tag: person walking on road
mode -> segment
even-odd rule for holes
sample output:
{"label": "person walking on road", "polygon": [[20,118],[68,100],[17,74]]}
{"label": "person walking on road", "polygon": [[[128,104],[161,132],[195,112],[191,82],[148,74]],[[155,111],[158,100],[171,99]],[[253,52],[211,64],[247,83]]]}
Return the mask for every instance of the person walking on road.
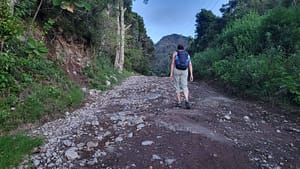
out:
{"label": "person walking on road", "polygon": [[185,107],[190,110],[191,106],[189,100],[188,80],[188,73],[190,73],[190,81],[193,81],[193,73],[192,64],[190,56],[186,50],[184,49],[183,45],[177,45],[177,50],[173,52],[172,57],[170,75],[171,79],[174,81],[174,85],[176,90],[176,97],[177,101],[176,105],[177,107],[181,107],[182,106],[181,99],[181,93],[183,92],[185,99]]}

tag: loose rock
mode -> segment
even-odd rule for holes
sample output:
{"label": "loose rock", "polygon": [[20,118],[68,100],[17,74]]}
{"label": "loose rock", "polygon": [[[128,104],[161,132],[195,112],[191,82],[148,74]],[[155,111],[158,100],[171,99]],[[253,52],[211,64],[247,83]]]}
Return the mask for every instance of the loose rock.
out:
{"label": "loose rock", "polygon": [[69,149],[65,152],[65,157],[66,155],[67,159],[71,161],[76,159],[80,157],[76,151],[78,149],[75,147],[73,147]]}
{"label": "loose rock", "polygon": [[147,141],[143,141],[141,144],[145,146],[151,145],[155,142],[148,140]]}

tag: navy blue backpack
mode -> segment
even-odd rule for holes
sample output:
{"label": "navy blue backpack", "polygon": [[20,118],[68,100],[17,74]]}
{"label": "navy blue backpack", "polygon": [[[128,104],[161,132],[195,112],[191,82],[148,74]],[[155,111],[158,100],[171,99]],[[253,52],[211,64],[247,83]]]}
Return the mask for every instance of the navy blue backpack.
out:
{"label": "navy blue backpack", "polygon": [[177,56],[175,58],[175,65],[177,69],[182,70],[186,70],[188,68],[189,62],[190,60],[188,56],[189,56],[188,52],[184,50],[177,50]]}

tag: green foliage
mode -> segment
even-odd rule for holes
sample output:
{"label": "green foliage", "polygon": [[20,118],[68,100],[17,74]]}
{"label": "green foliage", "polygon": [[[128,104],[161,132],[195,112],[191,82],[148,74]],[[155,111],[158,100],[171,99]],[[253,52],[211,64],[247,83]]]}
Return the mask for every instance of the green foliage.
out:
{"label": "green foliage", "polygon": [[295,103],[299,104],[299,80],[290,74],[288,70],[282,61],[282,56],[279,51],[275,53],[271,52],[267,52],[266,54],[261,54],[257,56],[250,56],[236,59],[232,60],[222,60],[218,61],[213,64],[213,69],[217,76],[221,79],[226,83],[231,85],[231,91],[235,93],[239,93],[241,92],[249,96],[258,96],[264,98],[270,98],[274,97],[279,98],[285,98]]}
{"label": "green foliage", "polygon": [[24,18],[28,16],[32,16],[36,9],[37,1],[38,0],[22,0],[17,3],[16,3],[15,7],[15,11],[16,15],[15,13],[16,16]]}
{"label": "green foliage", "polygon": [[290,55],[288,54],[294,53],[298,50],[300,50],[300,5],[286,9],[288,8],[279,8],[274,10],[269,13],[263,21],[261,31],[261,36],[260,43],[264,45],[265,48],[271,48],[269,47],[275,48],[279,50],[283,50],[285,53],[285,55]]}
{"label": "green foliage", "polygon": [[0,121],[1,130],[10,130],[15,128],[19,125],[24,123],[31,122],[41,119],[54,116],[58,113],[64,111],[69,107],[73,107],[79,105],[81,100],[83,99],[83,93],[78,87],[69,82],[65,76],[56,64],[38,55],[43,55],[44,46],[40,42],[32,41],[29,48],[25,48],[25,49],[30,57],[18,57],[11,53],[0,53],[1,66],[0,73],[0,87],[1,94],[0,98],[1,102],[0,107],[1,112]]}
{"label": "green foliage", "polygon": [[294,77],[295,77],[296,80],[297,78],[299,83],[300,81],[300,65],[299,67],[300,63],[300,50],[298,50],[297,53],[293,54],[290,55],[288,59],[289,60],[285,60],[286,68],[289,74],[290,74]]}
{"label": "green foliage", "polygon": [[[75,41],[93,47],[96,55],[99,53],[107,55],[113,60],[116,53],[115,51],[118,43],[117,30],[117,13],[119,12],[115,7],[117,1],[84,1],[78,0],[74,1],[60,0],[55,0],[51,1],[45,1],[41,9],[37,18],[37,21],[41,22],[47,30],[51,28],[51,31],[47,32],[47,36],[52,38],[56,36],[55,30],[59,30],[66,39]],[[127,0],[123,3],[127,9],[125,13],[125,22],[126,26],[130,25],[130,28],[126,32],[126,47],[127,53],[130,53],[136,49],[142,49],[142,55],[136,57],[146,60],[152,56],[154,50],[153,43],[149,37],[147,36],[142,17],[131,11],[132,0]],[[138,70],[136,65],[134,69],[140,71],[139,73],[149,73],[149,70],[145,70],[145,68],[149,68],[147,61]],[[75,10],[78,9],[82,9],[89,4],[91,10]],[[137,65],[134,62],[128,64]],[[51,18],[56,18],[53,20],[49,19]],[[125,58],[128,62],[130,60]]]}
{"label": "green foliage", "polygon": [[251,12],[255,12],[261,15],[265,14],[266,13],[270,10],[280,6],[290,7],[300,3],[298,2],[300,1],[290,0],[266,0],[262,1],[254,0],[229,0],[228,4],[224,4],[220,10],[223,14],[223,18],[226,20],[232,20],[243,17],[243,16],[248,14]]}
{"label": "green foliage", "polygon": [[225,48],[225,51],[229,49],[231,53],[227,52],[226,53],[238,58],[243,56],[244,55],[248,56],[246,55],[250,54],[250,55],[258,53],[261,51],[260,45],[261,44],[256,42],[259,38],[260,32],[259,32],[261,25],[262,17],[254,13],[250,13],[242,18],[234,21],[224,30],[220,37],[223,48]]}
{"label": "green foliage", "polygon": [[218,61],[214,63],[213,68],[217,76],[219,77],[225,82],[232,86],[232,91],[235,92],[243,91],[245,94],[249,95],[253,94],[256,95],[260,95],[262,91],[264,83],[268,80],[268,63],[266,59],[262,57],[249,56],[249,57],[237,59],[231,61],[225,60]]}
{"label": "green foliage", "polygon": [[6,169],[7,168],[12,168],[19,164],[22,160],[25,154],[31,154],[33,148],[39,146],[43,143],[43,140],[39,138],[33,138],[23,135],[18,135],[0,136],[0,168]]}
{"label": "green foliage", "polygon": [[[5,131],[14,129],[23,123],[33,122],[55,116],[71,107],[78,106],[83,98],[83,94],[79,87],[70,82],[65,75],[60,69],[57,64],[44,57],[49,51],[43,43],[33,38],[23,35],[26,24],[19,18],[30,18],[36,11],[38,4],[36,0],[26,0],[15,3],[14,15],[8,5],[8,1],[6,0],[1,3],[1,30],[0,34],[1,38],[0,65],[0,121],[1,131]],[[95,46],[95,51],[100,53],[91,66],[87,68],[85,72],[90,78],[90,84],[95,87],[102,89],[110,88],[112,84],[121,81],[119,80],[129,75],[127,72],[120,74],[114,71],[112,61],[114,59],[116,42],[117,42],[115,34],[116,26],[115,9],[111,7],[109,16],[105,10],[108,2],[104,1],[67,1],[60,0],[56,1],[44,1],[38,14],[36,21],[40,22],[49,37],[55,36],[53,27],[63,31],[63,35],[73,38],[87,45]],[[137,16],[133,15],[131,19],[127,19],[128,24],[138,23],[130,29],[129,34],[132,39],[128,39],[126,65],[133,70],[147,74],[148,64],[147,59],[153,50],[153,44],[147,35],[143,24],[143,20]],[[127,5],[130,5],[129,1],[125,1]],[[111,85],[108,85],[108,80]]]}
{"label": "green foliage", "polygon": [[[70,108],[79,106],[84,96],[82,90],[72,82],[68,78],[55,62],[48,60],[45,56],[48,52],[47,47],[42,42],[35,39],[33,37],[39,37],[40,32],[34,33],[32,37],[23,30],[27,30],[25,20],[30,21],[32,16],[37,12],[37,17],[33,26],[38,26],[43,28],[48,38],[55,39],[57,35],[55,31],[59,30],[59,35],[62,35],[72,41],[76,41],[90,47],[94,47],[96,53],[101,53],[90,66],[84,71],[90,78],[90,84],[95,87],[102,89],[106,89],[111,88],[111,85],[118,82],[125,77],[132,75],[125,71],[121,74],[114,71],[112,61],[115,54],[116,38],[115,32],[116,28],[116,12],[115,8],[107,8],[109,1],[99,1],[63,0],[43,1],[41,8],[37,11],[38,0],[23,0],[15,3],[15,8],[11,10],[8,4],[8,0],[1,1],[0,20],[0,37],[1,41],[0,58],[0,131],[1,133],[13,130],[24,124],[47,120],[61,115]],[[153,50],[153,44],[150,39],[146,34],[142,18],[137,23],[137,27],[133,26],[134,30],[130,29],[130,36],[139,38],[132,38],[127,47],[128,60],[125,58],[132,69],[147,74],[147,62],[143,62],[150,54]],[[41,144],[38,140],[29,138],[24,136],[2,136],[0,139],[0,168],[10,168],[18,164],[21,160],[24,154],[30,154],[30,149]],[[126,25],[135,23],[134,19],[131,20],[127,19]],[[126,7],[130,10],[131,1],[126,1]],[[134,55],[138,56],[139,62],[135,63]]]}
{"label": "green foliage", "polygon": [[149,60],[143,56],[143,51],[140,49],[127,49],[125,53],[125,66],[126,70],[133,71],[146,75],[150,75]]}
{"label": "green foliage", "polygon": [[28,47],[25,49],[25,53],[30,57],[34,56],[41,57],[48,53],[48,49],[45,47],[43,43],[35,40],[31,38],[29,39],[28,39],[27,43]]}
{"label": "green foliage", "polygon": [[[55,63],[43,57],[48,53],[48,50],[43,43],[32,38],[25,41],[25,37],[22,33],[24,32],[23,27],[20,26],[22,22],[19,17],[13,16],[8,6],[1,5],[1,9],[3,9],[4,13],[0,12],[3,17],[0,21],[1,23],[1,32],[2,44],[6,42],[0,54],[0,125],[1,131],[5,131],[14,129],[20,125],[29,122],[34,122],[38,120],[48,118],[66,110],[70,107],[78,106],[83,98],[83,94],[79,87],[71,83]],[[30,4],[26,5],[23,1],[16,8],[16,14],[21,15],[21,13],[25,15],[29,14],[29,9]],[[29,3],[34,1],[25,1]]]}
{"label": "green foliage", "polygon": [[47,22],[43,25],[43,28],[46,33],[52,29],[55,23],[55,20],[50,18],[49,18]]}
{"label": "green foliage", "polygon": [[221,54],[219,50],[215,49],[206,49],[208,50],[198,53],[194,54],[194,56],[192,59],[194,73],[197,77],[202,78],[208,78],[214,76],[214,71],[212,67],[215,62],[219,61]]}
{"label": "green foliage", "polygon": [[[1,101],[0,107],[2,110],[0,117],[0,125],[2,130],[10,130],[16,128],[18,125],[43,119],[47,119],[53,117],[62,116],[58,113],[66,111],[70,107],[75,107],[79,105],[84,96],[83,93],[79,87],[71,84],[71,83],[66,81],[65,84],[50,84],[46,85],[44,84],[34,83],[19,95],[21,96],[17,97],[12,94],[9,97],[0,99]],[[15,99],[12,102],[11,99]]]}
{"label": "green foliage", "polygon": [[127,13],[125,18],[127,23],[129,23],[126,25],[131,25],[130,29],[126,32],[126,36],[125,57],[125,68],[129,70],[130,71],[132,70],[145,75],[150,75],[150,61],[148,61],[154,57],[154,45],[152,41],[147,35],[144,23],[143,18],[135,13]]}
{"label": "green foliage", "polygon": [[94,14],[94,15],[90,20],[82,21],[89,25],[90,23],[91,25],[87,27],[85,26],[87,25],[82,25],[82,27],[79,27],[79,30],[83,30],[87,31],[88,30],[87,36],[91,41],[92,44],[98,48],[95,49],[99,52],[104,53],[109,56],[114,57],[115,53],[115,49],[117,45],[117,36],[116,32],[117,32],[116,26],[117,24],[115,20],[115,18],[107,16],[106,12],[101,11],[101,12]]}
{"label": "green foliage", "polygon": [[[24,54],[23,57],[18,57],[15,53],[9,52],[0,52],[0,91],[9,93],[14,92],[18,93],[22,87],[25,87],[29,85],[34,77],[42,76],[48,71],[42,71],[48,69],[45,67],[45,60],[41,57],[46,54],[48,50],[42,43],[37,41],[33,39],[29,39],[26,44],[28,46],[22,48]],[[49,65],[51,68],[50,64]]]}
{"label": "green foliage", "polygon": [[102,90],[106,90],[111,88],[113,84],[119,83],[122,79],[129,76],[129,73],[125,71],[122,73],[117,72],[119,71],[115,71],[110,57],[105,55],[98,55],[92,63],[92,64],[85,68],[84,72],[85,74],[89,79],[89,85],[94,88],[96,88]]}
{"label": "green foliage", "polygon": [[22,30],[20,26],[20,22],[18,18],[13,16],[12,11],[9,6],[9,2],[8,0],[4,0],[0,2],[0,46],[0,51],[4,50],[3,49],[3,47],[7,47],[8,45],[4,43],[18,37],[17,36],[22,32]]}
{"label": "green foliage", "polygon": [[3,123],[8,120],[11,115],[11,114],[8,110],[4,110],[4,109],[0,111],[0,123]]}
{"label": "green foliage", "polygon": [[224,20],[216,16],[210,11],[203,9],[196,16],[196,29],[195,34],[196,32],[196,37],[191,46],[189,49],[191,53],[192,54],[196,52],[203,51],[204,49],[209,48],[215,45],[214,42],[217,37],[217,36],[225,26],[225,24]]}
{"label": "green foliage", "polygon": [[0,52],[0,91],[5,91],[3,90],[10,91],[10,90],[13,91],[17,90],[20,88],[18,83],[16,79],[13,74],[9,73],[11,72],[15,72],[16,70],[16,56],[12,53],[6,53]]}
{"label": "green foliage", "polygon": [[205,77],[218,78],[226,84],[225,86],[234,93],[280,101],[292,103],[299,105],[300,91],[300,58],[299,53],[300,35],[299,4],[298,6],[287,8],[281,8],[275,9],[262,16],[251,12],[239,19],[231,20],[230,24],[227,26],[217,38],[216,47],[212,49],[208,49],[204,52],[195,54],[194,61],[194,69],[197,76]]}

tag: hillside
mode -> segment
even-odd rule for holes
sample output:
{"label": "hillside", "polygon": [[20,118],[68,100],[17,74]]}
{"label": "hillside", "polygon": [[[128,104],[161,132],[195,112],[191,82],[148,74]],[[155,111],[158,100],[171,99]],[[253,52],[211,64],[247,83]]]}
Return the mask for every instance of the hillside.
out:
{"label": "hillside", "polygon": [[117,83],[130,72],[137,72],[144,75],[150,72],[149,59],[152,55],[154,48],[153,42],[147,35],[142,18],[131,10],[132,3],[117,3],[107,2],[99,3],[95,1],[88,2],[78,1],[67,2],[63,1],[41,1],[37,4],[35,0],[15,1],[5,0],[0,3],[0,10],[0,83],[0,133],[15,129],[21,125],[60,116],[65,111],[80,105],[88,88],[94,88],[104,90],[111,88],[113,84]]}
{"label": "hillside", "polygon": [[66,112],[70,111],[82,106],[90,93],[90,89],[95,89],[103,91],[110,89],[125,78],[137,72],[141,74],[150,74],[149,61],[154,49],[153,41],[147,36],[143,20],[139,15],[131,10],[132,2],[121,0],[117,3],[110,1],[53,0],[46,1],[26,0],[22,1],[2,0],[0,4],[0,168],[11,168],[18,164],[26,154],[31,154],[33,148],[43,143],[42,138],[31,137],[26,135],[23,131],[33,127],[64,116]]}
{"label": "hillside", "polygon": [[152,71],[155,75],[161,76],[165,76],[169,74],[169,72],[170,58],[173,51],[177,49],[177,45],[180,44],[181,44],[187,48],[189,47],[189,38],[181,35],[176,34],[173,34],[165,36],[155,44],[155,54],[154,59],[150,62]]}

